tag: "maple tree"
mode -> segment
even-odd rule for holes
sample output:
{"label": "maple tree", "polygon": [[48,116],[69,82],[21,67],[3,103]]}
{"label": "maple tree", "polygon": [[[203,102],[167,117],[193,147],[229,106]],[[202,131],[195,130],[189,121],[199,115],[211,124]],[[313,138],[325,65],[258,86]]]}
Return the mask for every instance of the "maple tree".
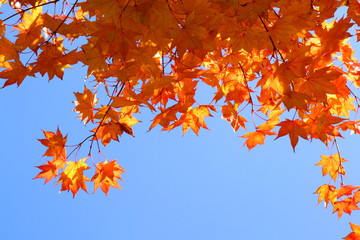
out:
{"label": "maple tree", "polygon": [[[275,139],[288,136],[294,152],[300,138],[311,141],[317,139],[330,148],[330,155],[323,155],[317,165],[321,166],[323,176],[328,175],[335,185],[324,184],[315,191],[319,201],[332,206],[338,217],[359,209],[360,186],[344,185],[345,168],[342,164],[346,161],[342,156],[338,146],[337,138],[342,138],[345,131],[360,134],[360,121],[357,117],[360,99],[356,94],[360,80],[360,64],[355,57],[353,45],[360,40],[360,3],[356,0],[127,0],[11,0],[0,0],[0,6],[6,10],[0,16],[0,77],[3,81],[3,88],[12,85],[19,85],[28,77],[46,76],[50,80],[57,78],[63,79],[65,69],[79,63],[86,68],[87,81],[83,91],[74,93],[74,110],[91,133],[81,142],[71,146],[66,143],[68,139],[58,128],[55,132],[43,131],[45,138],[39,140],[47,149],[43,155],[52,159],[37,167],[42,171],[34,178],[44,178],[46,183],[56,178],[61,187],[61,191],[71,191],[75,197],[80,188],[87,192],[87,182],[93,182],[95,192],[99,187],[107,196],[110,187],[121,188],[118,182],[124,170],[115,160],[93,161],[94,143],[100,153],[100,145],[105,146],[125,134],[133,136],[133,126],[140,122],[134,115],[148,109],[155,115],[148,130],[158,126],[165,132],[181,126],[184,135],[189,129],[198,135],[201,128],[208,129],[205,119],[219,113],[243,139],[249,150],[264,142],[269,135],[275,135]],[[199,100],[198,88],[211,87],[213,96],[210,101]],[[351,223],[352,232],[344,239],[360,239],[360,227]],[[88,155],[78,160],[77,154],[84,144],[89,148]],[[96,94],[102,90],[107,99],[100,104]],[[92,178],[88,174],[89,168],[94,170]],[[342,8],[342,16],[335,15]]]}

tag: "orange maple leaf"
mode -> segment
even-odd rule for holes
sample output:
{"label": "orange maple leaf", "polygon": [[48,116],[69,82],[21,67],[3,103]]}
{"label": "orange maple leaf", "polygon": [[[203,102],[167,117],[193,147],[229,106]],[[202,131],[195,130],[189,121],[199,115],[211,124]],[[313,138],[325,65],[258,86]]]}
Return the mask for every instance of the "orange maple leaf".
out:
{"label": "orange maple leaf", "polygon": [[228,102],[228,105],[226,105],[222,106],[222,118],[225,120],[230,122],[232,127],[235,133],[241,127],[245,128],[245,122],[247,122],[247,120],[245,118],[238,114],[237,110],[236,112],[236,107],[230,102]]}
{"label": "orange maple leaf", "polygon": [[42,170],[37,176],[32,179],[46,178],[45,179],[44,185],[45,184],[51,180],[53,178],[57,177],[58,175],[58,169],[57,165],[52,162],[53,161],[48,161],[46,164],[39,166],[36,167]]}
{"label": "orange maple leaf", "polygon": [[119,141],[119,136],[122,136],[123,132],[125,132],[130,135],[134,137],[133,132],[131,126],[125,123],[116,122],[111,120],[111,121],[107,123],[103,123],[99,128],[95,128],[91,131],[96,132],[96,136],[95,134],[94,139],[95,140],[101,139],[103,145],[105,146],[110,143],[111,140]]}
{"label": "orange maple leaf", "polygon": [[337,153],[331,156],[321,155],[321,160],[315,165],[318,165],[322,166],[322,175],[324,176],[328,174],[329,174],[334,181],[336,181],[336,179],[339,174],[344,175],[345,175],[345,170],[343,166],[342,165],[343,162],[348,161],[343,158]]}
{"label": "orange maple leaf", "polygon": [[360,201],[360,190],[357,190],[354,194],[353,196],[355,203],[359,203]]}
{"label": "orange maple leaf", "polygon": [[2,37],[0,40],[0,53],[1,51],[0,60],[1,64],[2,62],[14,59],[15,60],[19,60],[19,54],[16,48],[16,45],[12,42],[3,36]]}
{"label": "orange maple leaf", "polygon": [[240,137],[247,138],[244,143],[248,148],[249,150],[260,144],[264,144],[266,136],[267,135],[276,135],[276,133],[272,131],[266,130],[255,130],[257,131],[246,133]]}
{"label": "orange maple leaf", "polygon": [[78,59],[78,53],[75,52],[75,50],[65,54],[66,49],[62,45],[63,40],[59,37],[60,38],[54,39],[54,43],[47,42],[41,46],[42,51],[38,57],[37,61],[32,71],[35,73],[39,72],[43,77],[46,73],[50,81],[55,76],[62,79],[64,74],[64,68],[69,68],[69,64],[73,64],[77,63]]}
{"label": "orange maple leaf", "polygon": [[57,184],[62,183],[61,190],[62,191],[71,191],[73,194],[73,198],[81,187],[86,193],[87,191],[86,185],[85,181],[89,181],[89,180],[83,173],[84,170],[90,169],[90,167],[84,162],[88,159],[87,158],[83,158],[76,162],[72,161],[67,161],[67,165],[64,170],[61,174]]}
{"label": "orange maple leaf", "polygon": [[354,223],[349,223],[352,230],[352,232],[342,239],[349,240],[360,240],[360,225],[352,224]]}
{"label": "orange maple leaf", "polygon": [[349,197],[344,200],[335,202],[334,204],[334,208],[333,213],[338,212],[338,218],[342,218],[341,217],[343,213],[344,212],[350,215],[351,215],[353,209],[354,210],[360,210],[359,206],[355,203],[353,198],[351,197]]}
{"label": "orange maple leaf", "polygon": [[286,91],[282,100],[286,108],[289,110],[295,107],[302,110],[307,110],[308,106],[308,103],[311,99],[312,98],[308,95],[304,93],[301,93],[293,91],[288,91],[287,93]]}
{"label": "orange maple leaf", "polygon": [[301,86],[301,90],[306,94],[314,97],[319,101],[326,103],[327,101],[327,94],[335,94],[339,91],[338,90],[336,86],[332,81],[333,81],[338,78],[341,74],[340,72],[333,70],[331,71],[330,67],[326,67],[315,71],[314,73],[310,74],[306,82]]}
{"label": "orange maple leaf", "polygon": [[84,122],[86,125],[89,121],[94,122],[94,109],[98,101],[97,97],[96,99],[96,94],[93,94],[88,88],[84,87],[84,92],[82,93],[77,92],[73,94],[75,94],[77,101],[73,101],[76,106],[74,110],[75,111],[80,114],[79,118],[81,118]]}
{"label": "orange maple leaf", "polygon": [[344,185],[345,186],[340,186],[342,187],[336,190],[336,194],[337,198],[341,198],[343,196],[347,196],[352,195],[353,191],[360,188],[360,186]]}
{"label": "orange maple leaf", "polygon": [[121,189],[121,187],[119,184],[117,179],[123,180],[122,179],[120,175],[125,172],[121,166],[116,163],[116,160],[114,160],[110,162],[105,161],[97,164],[96,165],[96,172],[94,176],[92,177],[91,181],[94,181],[94,193],[98,188],[99,186],[106,195],[108,195],[108,193],[110,186],[113,187]]}
{"label": "orange maple leaf", "polygon": [[119,121],[119,112],[112,107],[110,106],[104,105],[100,108],[96,109],[97,112],[96,113],[94,116],[94,118],[99,119],[104,119],[103,121],[113,120],[114,121]]}
{"label": "orange maple leaf", "polygon": [[[14,27],[19,31],[15,43],[17,47],[20,51],[24,51],[26,48],[30,48],[31,50],[36,51],[40,45],[44,43],[44,38],[42,35],[41,31],[44,25],[42,17],[42,7],[32,8],[29,12],[22,12],[22,22]],[[16,3],[24,2],[25,1],[12,1]],[[30,2],[26,1],[26,4]],[[33,0],[34,4],[36,2]]]}
{"label": "orange maple leaf", "polygon": [[0,78],[7,79],[7,80],[2,87],[3,88],[9,85],[15,84],[15,83],[19,86],[27,76],[31,76],[33,75],[29,73],[31,72],[31,67],[25,67],[20,61],[16,61],[14,62],[9,62],[9,64],[6,69],[1,72],[0,73]]}
{"label": "orange maple leaf", "polygon": [[164,130],[169,126],[172,121],[176,121],[178,119],[176,115],[178,110],[173,107],[165,109],[164,109],[160,107],[161,113],[160,113],[153,119],[148,131],[149,131],[157,125],[160,125],[164,128],[161,130]]}
{"label": "orange maple leaf", "polygon": [[[341,122],[345,120],[345,119],[331,115],[329,112],[314,112],[313,114],[309,115],[309,119],[305,122],[308,124],[308,133],[310,137],[311,138],[315,138],[319,139],[326,144],[327,144],[328,138],[330,136],[341,136],[337,129],[333,125]],[[321,111],[321,109],[314,109],[314,111],[318,111],[317,110]]]}
{"label": "orange maple leaf", "polygon": [[62,133],[61,132],[58,128],[56,133],[48,131],[43,131],[44,135],[47,139],[38,139],[40,142],[48,148],[43,156],[54,156],[55,158],[62,157],[66,158],[66,152],[65,145],[67,140],[67,136],[63,137]]}
{"label": "orange maple leaf", "polygon": [[204,120],[205,117],[212,117],[212,116],[209,109],[213,110],[211,111],[216,111],[213,105],[202,105],[192,109],[186,113],[182,115],[182,117],[178,120],[180,121],[182,125],[183,135],[188,131],[189,127],[194,131],[197,136],[201,127],[207,129],[209,129],[208,128]]}
{"label": "orange maple leaf", "polygon": [[289,136],[294,152],[296,146],[298,142],[298,138],[299,136],[303,138],[303,139],[307,139],[307,134],[305,130],[305,128],[306,124],[302,121],[298,120],[292,120],[286,119],[286,121],[283,121],[276,126],[281,126],[280,131],[279,129],[278,135],[275,139],[286,135],[290,135]]}

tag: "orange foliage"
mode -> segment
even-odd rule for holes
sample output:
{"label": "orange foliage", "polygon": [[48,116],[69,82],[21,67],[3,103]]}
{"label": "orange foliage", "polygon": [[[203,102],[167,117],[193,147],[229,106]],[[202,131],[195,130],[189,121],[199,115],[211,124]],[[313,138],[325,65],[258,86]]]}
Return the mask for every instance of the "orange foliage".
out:
{"label": "orange foliage", "polygon": [[96,164],[96,172],[94,176],[93,176],[91,180],[94,181],[94,192],[96,191],[99,186],[107,196],[110,186],[117,188],[121,188],[119,184],[117,179],[123,180],[122,179],[120,175],[124,172],[122,167],[117,164],[115,160],[109,162],[106,161],[102,163],[102,162]]}
{"label": "orange foliage", "polygon": [[[63,191],[71,191],[75,197],[79,189],[87,191],[86,182],[94,182],[95,191],[99,186],[107,195],[110,187],[120,188],[117,180],[124,171],[115,161],[93,162],[95,174],[91,179],[83,174],[89,167],[87,161],[92,158],[94,142],[100,151],[100,144],[107,146],[113,140],[118,141],[124,132],[134,137],[133,127],[140,122],[134,115],[146,109],[154,114],[149,130],[161,125],[161,130],[166,131],[181,127],[183,135],[190,129],[198,136],[201,129],[209,129],[206,120],[211,117],[221,118],[228,121],[234,131],[239,133],[249,150],[264,143],[268,137],[277,139],[287,135],[294,152],[300,137],[304,140],[319,140],[336,153],[329,156],[323,155],[317,165],[322,166],[322,175],[329,175],[338,187],[326,184],[317,189],[318,201],[332,206],[339,216],[359,209],[360,191],[357,187],[343,184],[345,159],[340,156],[337,139],[343,136],[342,132],[360,133],[357,112],[360,105],[356,92],[360,84],[359,64],[349,40],[360,41],[360,3],[355,0],[314,1],[310,0],[259,0],[237,1],[213,0],[94,0],[54,5],[59,1],[35,0],[11,1],[12,12],[7,15],[0,12],[0,78],[4,80],[3,86],[20,85],[27,78],[45,76],[50,80],[54,78],[66,79],[66,69],[78,63],[86,67],[88,79],[83,91],[75,93],[74,110],[85,125],[91,129],[90,134],[81,142],[72,146],[66,145],[67,139],[59,129],[55,132],[44,131],[45,139],[38,140],[47,148],[44,156],[52,158],[39,167],[40,173],[34,178],[44,178],[46,183],[55,178]],[[89,144],[88,156],[77,161],[77,154],[84,144]],[[353,232],[344,239],[359,239],[359,226],[351,224]],[[348,13],[340,17],[334,13],[341,7]],[[52,4],[56,11],[47,11]],[[104,95],[100,102],[96,94]],[[8,3],[2,0],[0,4]]]}

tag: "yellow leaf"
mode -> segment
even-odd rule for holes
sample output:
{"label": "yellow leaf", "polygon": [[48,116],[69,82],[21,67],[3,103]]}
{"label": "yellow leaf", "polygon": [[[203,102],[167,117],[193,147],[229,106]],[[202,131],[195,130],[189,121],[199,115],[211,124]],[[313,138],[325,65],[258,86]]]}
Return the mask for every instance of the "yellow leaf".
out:
{"label": "yellow leaf", "polygon": [[348,161],[341,157],[340,157],[338,153],[335,154],[331,156],[322,155],[321,158],[321,160],[315,165],[318,165],[322,166],[322,175],[324,176],[328,174],[329,174],[335,182],[339,174],[341,175],[345,175],[345,170],[343,166],[342,165],[343,162]]}
{"label": "yellow leaf", "polygon": [[87,158],[83,158],[76,162],[71,161],[67,161],[67,165],[62,173],[61,173],[59,181],[58,179],[58,184],[60,183],[62,184],[61,189],[61,191],[72,191],[74,197],[80,188],[82,188],[86,193],[87,191],[86,185],[85,181],[89,181],[89,179],[82,172],[86,170],[91,168],[84,162],[88,159]]}

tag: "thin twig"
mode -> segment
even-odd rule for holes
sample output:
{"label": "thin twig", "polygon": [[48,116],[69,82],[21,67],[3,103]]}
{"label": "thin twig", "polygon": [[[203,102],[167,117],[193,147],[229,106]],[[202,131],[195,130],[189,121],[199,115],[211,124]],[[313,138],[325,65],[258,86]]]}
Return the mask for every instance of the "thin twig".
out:
{"label": "thin twig", "polygon": [[23,10],[21,10],[18,12],[2,20],[4,22],[8,20],[17,15],[19,15],[23,13],[32,9],[34,9],[38,7],[44,6],[50,4],[58,2],[60,0],[56,0],[49,2],[40,4],[35,6],[33,6]]}

